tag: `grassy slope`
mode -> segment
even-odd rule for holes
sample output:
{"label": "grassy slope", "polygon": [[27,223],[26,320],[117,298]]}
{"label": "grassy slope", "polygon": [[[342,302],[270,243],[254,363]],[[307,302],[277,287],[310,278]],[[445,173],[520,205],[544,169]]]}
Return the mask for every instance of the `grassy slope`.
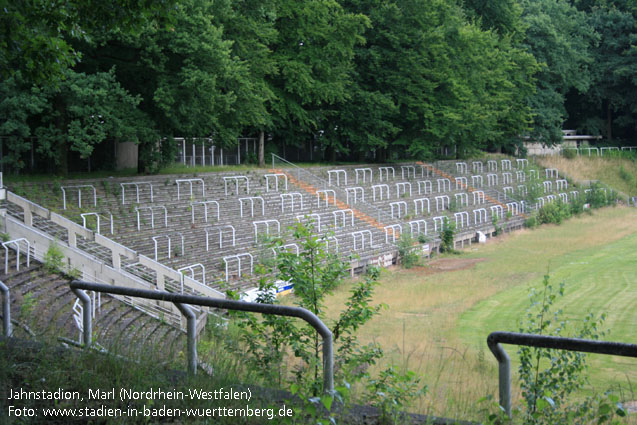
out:
{"label": "grassy slope", "polygon": [[571,178],[577,181],[590,180],[599,180],[611,187],[629,196],[637,196],[637,161],[621,158],[588,157],[582,156],[572,159],[568,159],[558,156],[539,157],[536,161],[544,167],[557,168]]}
{"label": "grassy slope", "polygon": [[[429,275],[422,270],[397,270],[385,273],[375,298],[376,302],[384,302],[390,307],[361,330],[361,341],[378,341],[388,354],[389,361],[406,366],[424,376],[431,389],[430,395],[415,406],[419,411],[465,418],[475,417],[474,402],[487,393],[497,394],[496,363],[484,342],[489,332],[500,329],[516,329],[515,320],[523,315],[526,305],[526,287],[540,282],[548,267],[561,277],[575,276],[567,272],[570,266],[588,279],[587,292],[597,285],[606,287],[621,276],[623,284],[637,284],[634,262],[634,247],[637,240],[637,208],[610,208],[570,220],[560,226],[544,226],[538,229],[520,231],[492,241],[486,245],[472,247],[462,257],[487,259],[470,269]],[[596,305],[609,313],[608,323],[622,324],[622,330],[614,330],[613,339],[630,341],[629,330],[637,325],[637,312],[627,307],[637,300],[636,292],[619,294],[620,289],[595,293]],[[571,265],[582,254],[589,256],[598,252],[606,257],[619,254],[618,262],[602,265],[614,273],[603,276],[603,281],[591,279],[592,272]],[[509,292],[516,303],[508,309],[506,315],[496,321],[490,314],[491,308],[506,303]],[[599,368],[597,364],[591,370],[596,382],[607,379],[602,369],[613,366],[614,359]],[[342,305],[348,289],[344,286],[328,301],[328,306]],[[571,301],[576,302],[580,291],[570,290]],[[618,298],[623,300],[618,307],[612,303]],[[622,373],[616,369],[615,376]],[[632,257],[624,259],[629,253]]]}

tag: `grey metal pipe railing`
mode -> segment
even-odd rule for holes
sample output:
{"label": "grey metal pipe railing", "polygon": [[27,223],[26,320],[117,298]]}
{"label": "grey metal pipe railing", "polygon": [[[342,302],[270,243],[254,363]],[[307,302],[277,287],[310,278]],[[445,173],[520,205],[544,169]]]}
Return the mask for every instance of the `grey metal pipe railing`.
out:
{"label": "grey metal pipe railing", "polygon": [[500,404],[511,418],[511,394],[510,371],[510,359],[501,344],[519,345],[533,347],[555,349],[601,354],[614,355],[637,358],[637,345],[622,343],[549,336],[510,332],[492,332],[487,338],[487,345],[496,358],[499,364],[499,388]]}
{"label": "grey metal pipe railing", "polygon": [[11,317],[10,310],[10,292],[8,287],[4,283],[0,281],[0,292],[2,292],[3,310],[3,330],[4,336],[9,337],[12,335]]}
{"label": "grey metal pipe railing", "polygon": [[86,293],[81,290],[77,288],[71,287],[72,292],[79,298],[82,303],[82,330],[84,349],[89,350],[92,343],[92,300]]}
{"label": "grey metal pipe railing", "polygon": [[196,374],[197,366],[197,357],[196,334],[196,328],[197,324],[196,320],[196,316],[192,309],[187,305],[176,302],[174,304],[187,319],[187,341],[188,363],[188,369],[191,374]]}
{"label": "grey metal pipe railing", "polygon": [[[323,383],[324,391],[331,392],[334,388],[333,374],[334,370],[333,349],[333,338],[332,333],[329,329],[315,314],[304,308],[269,304],[264,304],[170,293],[168,292],[130,288],[87,282],[77,280],[70,283],[71,290],[86,303],[81,294],[88,299],[89,308],[84,307],[84,321],[89,324],[87,329],[86,323],[83,328],[85,345],[90,346],[91,336],[86,334],[88,329],[90,333],[90,314],[86,317],[86,311],[90,311],[90,298],[81,290],[86,290],[170,302],[174,303],[183,312],[187,307],[183,304],[212,307],[220,309],[253,312],[300,318],[312,326],[321,336],[323,340]],[[195,374],[197,361],[196,354],[196,323],[185,314],[188,320],[188,339],[189,369]]]}

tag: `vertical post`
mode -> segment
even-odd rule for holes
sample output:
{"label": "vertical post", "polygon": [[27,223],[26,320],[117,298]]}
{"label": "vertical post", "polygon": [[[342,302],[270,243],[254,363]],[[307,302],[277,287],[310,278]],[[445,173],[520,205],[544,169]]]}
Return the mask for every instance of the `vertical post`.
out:
{"label": "vertical post", "polygon": [[499,374],[499,397],[501,406],[509,417],[511,417],[511,393],[510,370],[510,358],[506,352],[498,342],[494,348],[490,347],[498,362]]}
{"label": "vertical post", "polygon": [[196,331],[196,317],[191,308],[184,304],[175,302],[174,304],[187,319],[187,336],[188,368],[189,373],[196,376],[197,366],[197,354]]}
{"label": "vertical post", "polygon": [[91,299],[83,290],[72,288],[73,293],[81,300],[83,307],[83,338],[84,348],[89,351],[92,341],[92,316]]}
{"label": "vertical post", "polygon": [[3,332],[5,337],[10,337],[12,334],[11,322],[10,313],[10,294],[9,289],[4,283],[0,281],[0,292],[2,292],[3,302]]}
{"label": "vertical post", "polygon": [[332,392],[334,388],[333,375],[333,337],[330,331],[328,335],[323,335],[323,353],[324,373],[324,377],[323,388],[324,392],[328,393]]}

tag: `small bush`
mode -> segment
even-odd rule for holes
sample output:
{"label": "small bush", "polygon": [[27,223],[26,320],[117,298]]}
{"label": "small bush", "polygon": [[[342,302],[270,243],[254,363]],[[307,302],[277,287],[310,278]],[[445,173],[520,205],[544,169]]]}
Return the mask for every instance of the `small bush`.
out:
{"label": "small bush", "polygon": [[418,254],[415,252],[414,241],[410,234],[406,233],[402,233],[399,239],[398,244],[398,256],[400,261],[404,268],[408,269],[418,264],[419,258]]}
{"label": "small bush", "polygon": [[628,183],[632,183],[633,181],[633,176],[625,169],[623,165],[621,167],[620,165],[619,174],[620,178],[627,182]]}
{"label": "small bush", "polygon": [[63,261],[64,255],[60,248],[56,242],[52,242],[47,251],[44,258],[44,265],[47,270],[51,273],[63,273]]}
{"label": "small bush", "polygon": [[552,223],[556,224],[560,224],[566,219],[570,218],[572,214],[570,204],[562,202],[561,200],[549,203],[548,203],[543,207],[539,210],[538,216],[538,220],[539,224]]}
{"label": "small bush", "polygon": [[448,218],[445,219],[442,231],[440,233],[441,239],[440,252],[455,252],[454,242],[455,230],[455,225],[449,222]]}
{"label": "small bush", "polygon": [[562,156],[565,158],[569,159],[573,159],[577,157],[577,150],[575,149],[563,149],[562,152]]}

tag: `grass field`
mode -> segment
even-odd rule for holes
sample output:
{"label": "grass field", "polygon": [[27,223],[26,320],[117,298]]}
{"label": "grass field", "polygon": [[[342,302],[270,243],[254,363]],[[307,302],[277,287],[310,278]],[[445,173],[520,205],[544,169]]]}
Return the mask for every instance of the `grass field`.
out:
{"label": "grass field", "polygon": [[573,159],[569,159],[559,156],[538,157],[537,162],[544,167],[553,168],[557,168],[571,178],[577,181],[594,180],[599,180],[611,187],[629,196],[637,196],[637,161],[625,158],[611,157],[593,157],[579,156]]}
{"label": "grass field", "polygon": [[[523,230],[468,249],[462,255],[433,260],[431,266],[408,270],[396,269],[384,273],[381,284],[376,292],[375,301],[385,303],[390,307],[361,329],[361,342],[378,341],[385,350],[387,361],[418,372],[430,387],[430,394],[416,403],[412,410],[460,418],[475,418],[475,402],[484,395],[497,393],[496,361],[486,346],[486,336],[493,330],[515,330],[528,304],[527,293],[531,286],[540,284],[544,274],[549,270],[554,283],[566,282],[566,295],[561,304],[571,321],[576,321],[589,311],[608,314],[606,325],[612,330],[609,340],[635,342],[634,330],[637,326],[637,233],[637,208],[609,208],[573,219],[559,226],[549,225],[533,230]],[[594,387],[603,390],[612,385],[629,386],[627,377],[637,385],[637,361],[606,356],[591,359],[590,376]],[[342,305],[349,288],[346,284],[329,299],[328,307]],[[637,396],[627,393],[624,398],[633,401]],[[515,354],[516,347],[508,347],[509,354]],[[513,355],[512,370],[517,368]]]}

